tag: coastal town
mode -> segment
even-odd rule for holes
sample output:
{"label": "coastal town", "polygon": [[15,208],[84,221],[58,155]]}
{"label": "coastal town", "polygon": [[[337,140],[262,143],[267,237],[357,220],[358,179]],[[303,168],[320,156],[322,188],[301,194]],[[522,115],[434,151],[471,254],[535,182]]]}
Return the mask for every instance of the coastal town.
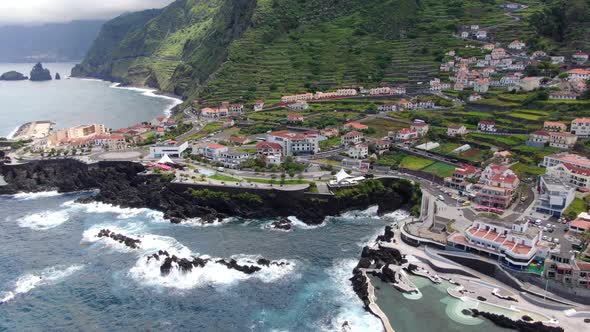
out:
{"label": "coastal town", "polygon": [[[6,166],[46,160],[74,159],[89,165],[113,161],[130,161],[146,167],[145,174],[167,176],[173,184],[202,186],[214,190],[232,188],[279,192],[301,191],[320,197],[334,197],[341,188],[354,188],[373,179],[404,179],[420,185],[421,203],[411,208],[410,216],[390,227],[385,235],[362,251],[369,262],[354,271],[359,285],[373,291],[377,281],[392,284],[399,291],[410,296],[420,292],[407,275],[423,277],[435,284],[449,283],[448,293],[455,298],[472,301],[492,311],[496,308],[509,312],[516,321],[521,318],[576,332],[590,326],[590,134],[590,50],[549,51],[527,45],[521,38],[506,42],[495,41],[493,30],[478,24],[461,25],[453,37],[465,43],[463,48],[445,50],[437,75],[413,84],[383,84],[299,90],[272,100],[185,100],[170,113],[122,128],[109,128],[105,124],[91,123],[63,129],[49,118],[22,124],[12,137],[0,141],[0,156]],[[385,331],[394,331],[370,292],[364,300],[367,308],[383,321]],[[377,252],[395,250],[405,256],[388,262]],[[525,4],[506,3],[506,11],[527,9]],[[463,269],[465,275],[449,272]],[[0,185],[7,184],[0,176]]]}

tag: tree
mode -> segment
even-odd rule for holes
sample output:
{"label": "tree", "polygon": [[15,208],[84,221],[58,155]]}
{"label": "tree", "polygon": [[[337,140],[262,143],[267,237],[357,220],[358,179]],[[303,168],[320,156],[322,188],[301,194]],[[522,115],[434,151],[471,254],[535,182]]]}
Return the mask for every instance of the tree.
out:
{"label": "tree", "polygon": [[578,239],[582,242],[582,247],[584,247],[590,243],[590,231],[588,230],[587,230],[582,233],[580,233],[577,235]]}

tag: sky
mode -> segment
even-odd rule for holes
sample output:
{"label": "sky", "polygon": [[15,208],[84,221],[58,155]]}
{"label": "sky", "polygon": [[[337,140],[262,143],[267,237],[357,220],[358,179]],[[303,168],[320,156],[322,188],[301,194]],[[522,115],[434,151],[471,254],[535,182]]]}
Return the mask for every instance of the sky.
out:
{"label": "sky", "polygon": [[174,0],[0,0],[0,25],[16,25],[25,24],[25,25],[62,22],[68,22],[73,20],[92,19],[109,19],[126,12],[152,8],[160,8],[172,2]]}

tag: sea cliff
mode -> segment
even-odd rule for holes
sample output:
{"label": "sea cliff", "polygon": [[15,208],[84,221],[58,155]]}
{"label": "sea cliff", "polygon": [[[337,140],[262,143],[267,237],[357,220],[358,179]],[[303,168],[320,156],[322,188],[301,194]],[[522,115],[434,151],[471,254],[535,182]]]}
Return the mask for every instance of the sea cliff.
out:
{"label": "sea cliff", "polygon": [[378,204],[380,213],[386,213],[416,203],[411,201],[416,187],[408,181],[391,179],[370,180],[355,188],[342,190],[333,195],[321,195],[298,191],[286,191],[245,188],[216,187],[169,182],[167,178],[157,175],[145,175],[139,174],[145,170],[142,165],[130,162],[102,162],[89,165],[73,160],[54,160],[33,162],[21,165],[0,165],[0,173],[9,185],[0,187],[0,194],[6,195],[21,192],[35,192],[55,190],[62,192],[97,190],[97,194],[81,201],[86,202],[96,201],[124,207],[139,208],[149,208],[163,212],[168,219],[175,223],[194,218],[199,218],[205,222],[216,222],[226,217],[265,218],[294,216],[309,224],[319,224],[328,216],[337,215],[348,210],[363,209]]}

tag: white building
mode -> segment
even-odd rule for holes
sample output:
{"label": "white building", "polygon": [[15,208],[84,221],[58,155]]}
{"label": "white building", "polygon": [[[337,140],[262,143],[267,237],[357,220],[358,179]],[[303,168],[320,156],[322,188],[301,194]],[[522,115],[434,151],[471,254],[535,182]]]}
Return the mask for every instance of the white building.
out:
{"label": "white building", "polygon": [[590,137],[590,118],[576,118],[578,119],[574,119],[571,123],[571,132],[580,138],[583,138]]}
{"label": "white building", "polygon": [[150,147],[150,153],[149,155],[151,159],[158,159],[167,154],[170,158],[181,158],[182,154],[188,147],[188,142],[184,142],[182,143],[174,141],[169,141],[163,143],[157,144]]}
{"label": "white building", "polygon": [[559,218],[562,214],[573,201],[575,198],[575,188],[566,181],[565,181],[560,178],[544,175],[539,177],[539,182],[537,190],[539,194],[535,206],[535,210],[540,213],[553,216]]}
{"label": "white building", "polygon": [[304,154],[314,154],[320,152],[319,142],[320,135],[304,133],[302,134],[285,131],[277,131],[279,132],[274,132],[267,135],[267,142],[280,144],[283,148],[283,155],[288,156]]}
{"label": "white building", "polygon": [[369,151],[367,145],[363,143],[361,143],[349,147],[347,151],[348,156],[355,159],[366,159],[368,156]]}

